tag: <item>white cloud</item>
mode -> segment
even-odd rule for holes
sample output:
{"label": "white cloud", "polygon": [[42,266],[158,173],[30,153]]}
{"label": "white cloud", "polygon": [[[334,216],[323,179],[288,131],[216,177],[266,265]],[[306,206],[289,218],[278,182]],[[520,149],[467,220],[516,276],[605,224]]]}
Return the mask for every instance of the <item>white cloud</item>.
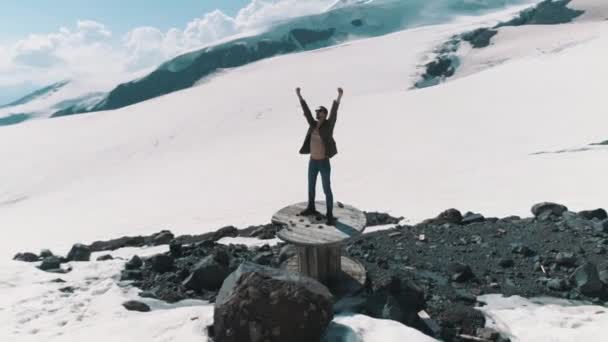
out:
{"label": "white cloud", "polygon": [[119,37],[115,37],[104,24],[89,20],[79,20],[73,28],[63,27],[57,31],[45,34],[33,34],[8,46],[0,47],[0,86],[28,81],[41,84],[51,83],[61,79],[82,78],[124,79],[127,75],[149,69],[179,54],[232,36],[266,28],[276,21],[298,16],[323,12],[337,1],[333,0],[315,0],[311,1],[291,0],[253,0],[232,18],[217,9],[187,23],[183,29],[172,28],[164,32],[151,26],[138,27]]}

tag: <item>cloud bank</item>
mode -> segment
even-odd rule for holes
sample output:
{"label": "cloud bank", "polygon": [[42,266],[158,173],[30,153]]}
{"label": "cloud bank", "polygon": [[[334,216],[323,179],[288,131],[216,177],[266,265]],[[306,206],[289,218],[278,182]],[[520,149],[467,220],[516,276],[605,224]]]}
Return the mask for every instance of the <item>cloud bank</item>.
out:
{"label": "cloud bank", "polygon": [[182,28],[172,28],[164,32],[152,26],[137,27],[124,34],[116,36],[106,24],[88,20],[78,20],[74,26],[61,27],[55,32],[40,34],[32,34],[11,44],[0,46],[0,89],[25,82],[43,85],[66,79],[81,79],[86,78],[108,83],[126,80],[148,71],[165,61],[181,53],[198,48],[229,37],[262,30],[279,21],[299,16],[321,13],[345,0],[253,0],[233,17],[229,16],[218,10],[212,11],[190,21]]}

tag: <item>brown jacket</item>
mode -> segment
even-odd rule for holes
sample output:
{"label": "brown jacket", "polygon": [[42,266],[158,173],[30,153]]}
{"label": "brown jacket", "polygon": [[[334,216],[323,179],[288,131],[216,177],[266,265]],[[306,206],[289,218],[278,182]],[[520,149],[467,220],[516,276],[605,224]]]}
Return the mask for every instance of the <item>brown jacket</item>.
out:
{"label": "brown jacket", "polygon": [[[337,114],[339,103],[334,100],[331,108],[329,117],[323,123],[319,128],[319,133],[324,144],[327,158],[331,158],[337,154],[337,150],[336,143],[333,137],[333,133],[337,117]],[[318,122],[313,117],[311,112],[306,102],[302,98],[300,101],[304,114],[309,126],[304,142],[299,152],[301,154],[310,154],[310,142],[311,134]]]}

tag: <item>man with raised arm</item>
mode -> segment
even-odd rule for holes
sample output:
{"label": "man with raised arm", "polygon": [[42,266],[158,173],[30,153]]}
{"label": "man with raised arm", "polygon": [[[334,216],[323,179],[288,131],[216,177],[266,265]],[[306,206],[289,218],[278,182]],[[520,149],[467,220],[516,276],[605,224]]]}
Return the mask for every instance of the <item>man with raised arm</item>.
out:
{"label": "man with raised arm", "polygon": [[310,154],[310,158],[308,170],[308,207],[299,214],[306,216],[319,214],[315,207],[315,193],[317,176],[320,172],[327,205],[326,223],[329,225],[335,225],[335,219],[333,215],[333,197],[330,178],[331,171],[330,158],[337,154],[336,142],[333,137],[333,133],[337,117],[337,112],[343,93],[342,88],[338,88],[338,97],[333,102],[329,118],[327,108],[323,106],[318,107],[315,111],[316,115],[316,121],[313,117],[309,108],[306,102],[302,97],[300,88],[296,88],[296,93],[298,97],[309,127],[303,144],[300,150],[300,154]]}

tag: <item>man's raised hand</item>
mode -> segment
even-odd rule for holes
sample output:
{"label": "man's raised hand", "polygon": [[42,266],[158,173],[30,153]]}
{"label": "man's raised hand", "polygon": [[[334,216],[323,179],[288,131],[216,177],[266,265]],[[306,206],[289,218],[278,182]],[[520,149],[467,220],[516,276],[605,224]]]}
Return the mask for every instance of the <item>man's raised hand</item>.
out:
{"label": "man's raised hand", "polygon": [[338,89],[337,87],[338,95],[338,102],[340,101],[342,96],[343,96],[343,90],[340,86]]}
{"label": "man's raised hand", "polygon": [[299,87],[296,88],[296,93],[299,98],[301,98],[301,88]]}

